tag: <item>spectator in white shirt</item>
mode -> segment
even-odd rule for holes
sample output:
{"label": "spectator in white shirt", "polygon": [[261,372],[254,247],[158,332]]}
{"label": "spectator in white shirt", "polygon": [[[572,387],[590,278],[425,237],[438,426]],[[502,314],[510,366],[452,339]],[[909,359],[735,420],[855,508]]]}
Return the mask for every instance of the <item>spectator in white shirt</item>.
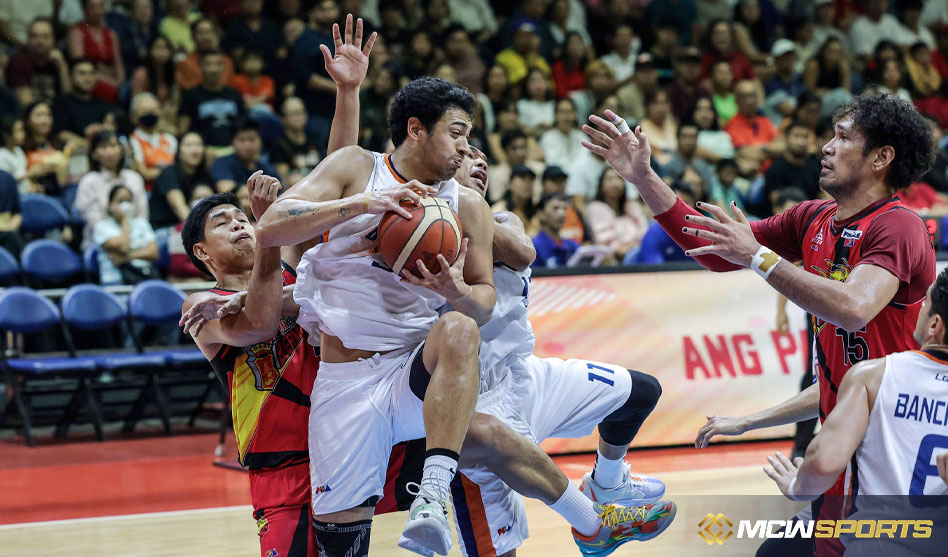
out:
{"label": "spectator in white shirt", "polygon": [[877,42],[885,37],[897,37],[901,27],[897,19],[888,13],[888,0],[868,0],[866,13],[855,18],[849,33],[850,43],[857,56],[866,57],[871,54]]}
{"label": "spectator in white shirt", "polygon": [[548,76],[541,68],[534,67],[529,70],[524,80],[525,86],[525,97],[517,102],[517,108],[521,125],[536,138],[553,125],[555,118],[555,110],[551,84]]}
{"label": "spectator in white shirt", "polygon": [[900,27],[898,35],[892,39],[897,43],[904,46],[910,46],[918,42],[924,42],[931,49],[935,49],[935,41],[933,33],[920,23],[920,17],[922,12],[923,4],[922,0],[901,0],[898,4],[897,8],[899,17]]}
{"label": "spectator in white shirt", "polygon": [[632,28],[627,24],[622,24],[615,28],[613,36],[613,50],[606,54],[601,59],[612,71],[618,87],[625,85],[634,75],[636,60],[641,44],[640,39],[634,35]]}
{"label": "spectator in white shirt", "polygon": [[584,152],[581,142],[585,139],[585,135],[578,127],[576,117],[576,110],[573,101],[567,97],[556,102],[555,117],[555,126],[542,134],[539,143],[545,155],[545,161],[548,166],[553,165],[564,167]]}
{"label": "spectator in white shirt", "polygon": [[944,0],[925,0],[923,9],[920,18],[920,24],[928,28],[939,27],[948,24],[948,3]]}
{"label": "spectator in white shirt", "polygon": [[473,37],[477,43],[484,42],[497,32],[499,28],[493,9],[487,0],[447,0],[451,16],[451,22],[463,26]]}
{"label": "spectator in white shirt", "polygon": [[94,242],[99,248],[99,260],[100,282],[105,285],[136,284],[146,279],[159,278],[153,263],[160,256],[154,232],[147,220],[135,216],[132,191],[122,185],[116,185],[108,193],[107,215],[94,226]]}

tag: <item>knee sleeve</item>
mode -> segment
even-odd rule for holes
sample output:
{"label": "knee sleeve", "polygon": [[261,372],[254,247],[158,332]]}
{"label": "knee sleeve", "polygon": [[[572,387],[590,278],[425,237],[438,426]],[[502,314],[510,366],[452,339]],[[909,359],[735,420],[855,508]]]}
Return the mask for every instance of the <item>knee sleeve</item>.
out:
{"label": "knee sleeve", "polygon": [[655,377],[633,370],[628,370],[632,378],[632,389],[629,397],[623,405],[614,411],[599,424],[600,435],[603,440],[611,445],[624,445],[630,443],[635,436],[644,421],[654,408],[662,393],[661,385]]}
{"label": "knee sleeve", "polygon": [[347,523],[326,523],[314,520],[313,524],[319,557],[368,557],[371,525],[371,520],[366,520]]}

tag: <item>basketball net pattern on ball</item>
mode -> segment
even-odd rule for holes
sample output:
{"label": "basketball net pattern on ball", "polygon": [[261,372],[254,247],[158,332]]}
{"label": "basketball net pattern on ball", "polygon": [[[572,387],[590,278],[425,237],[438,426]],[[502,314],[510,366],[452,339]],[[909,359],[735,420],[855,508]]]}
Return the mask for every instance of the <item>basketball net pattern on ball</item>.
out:
{"label": "basketball net pattern on ball", "polygon": [[[460,247],[461,243],[461,232],[453,216],[451,209],[444,200],[436,197],[421,198],[420,206],[425,208],[421,222],[417,225],[396,259],[392,268],[393,272],[400,274],[408,262],[408,259],[428,230],[439,222],[449,224],[456,239],[456,245]],[[453,259],[446,257],[452,265]],[[442,233],[448,232],[442,229]]]}

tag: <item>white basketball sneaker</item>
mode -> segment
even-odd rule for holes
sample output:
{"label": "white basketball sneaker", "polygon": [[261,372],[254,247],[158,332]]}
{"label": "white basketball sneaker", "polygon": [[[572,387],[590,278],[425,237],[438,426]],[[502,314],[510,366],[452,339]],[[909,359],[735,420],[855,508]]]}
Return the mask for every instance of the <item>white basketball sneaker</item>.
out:
{"label": "white basketball sneaker", "polygon": [[594,480],[591,471],[585,474],[579,488],[581,492],[594,502],[605,504],[614,504],[626,507],[630,507],[651,504],[657,502],[665,494],[665,484],[659,479],[648,476],[631,474],[630,467],[627,463],[623,463],[623,477],[618,486],[608,489],[601,486]]}
{"label": "white basketball sneaker", "polygon": [[427,557],[432,557],[434,553],[441,555],[447,555],[452,543],[447,510],[447,501],[432,494],[415,483],[410,483],[406,485],[406,491],[417,496],[410,507],[408,520],[398,542],[399,547]]}

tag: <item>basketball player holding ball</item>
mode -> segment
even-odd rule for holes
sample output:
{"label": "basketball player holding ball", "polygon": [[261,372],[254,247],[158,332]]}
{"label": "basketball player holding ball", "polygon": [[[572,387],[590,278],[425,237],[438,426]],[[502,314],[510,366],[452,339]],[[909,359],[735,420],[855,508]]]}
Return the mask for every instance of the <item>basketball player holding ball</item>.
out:
{"label": "basketball player holding ball", "polygon": [[[310,419],[310,456],[316,538],[322,555],[367,555],[372,510],[381,495],[392,444],[426,436],[427,448],[423,475],[400,545],[413,544],[444,556],[451,545],[445,504],[460,450],[474,410],[478,388],[478,326],[490,319],[495,299],[492,274],[492,221],[489,207],[479,194],[459,187],[453,177],[467,152],[475,99],[466,89],[439,79],[421,77],[402,88],[392,101],[389,128],[396,151],[389,156],[352,146],[335,151],[311,173],[281,196],[258,221],[258,241],[261,246],[294,245],[329,231],[329,240],[304,253],[293,297],[300,306],[298,323],[320,342],[322,358],[313,392]],[[459,215],[464,237],[456,261],[433,273],[422,264],[408,265],[401,275],[392,272],[373,251],[382,214],[390,210],[410,219],[402,199],[417,203],[430,194],[441,199]],[[447,302],[458,310],[440,316],[437,310]]]}

